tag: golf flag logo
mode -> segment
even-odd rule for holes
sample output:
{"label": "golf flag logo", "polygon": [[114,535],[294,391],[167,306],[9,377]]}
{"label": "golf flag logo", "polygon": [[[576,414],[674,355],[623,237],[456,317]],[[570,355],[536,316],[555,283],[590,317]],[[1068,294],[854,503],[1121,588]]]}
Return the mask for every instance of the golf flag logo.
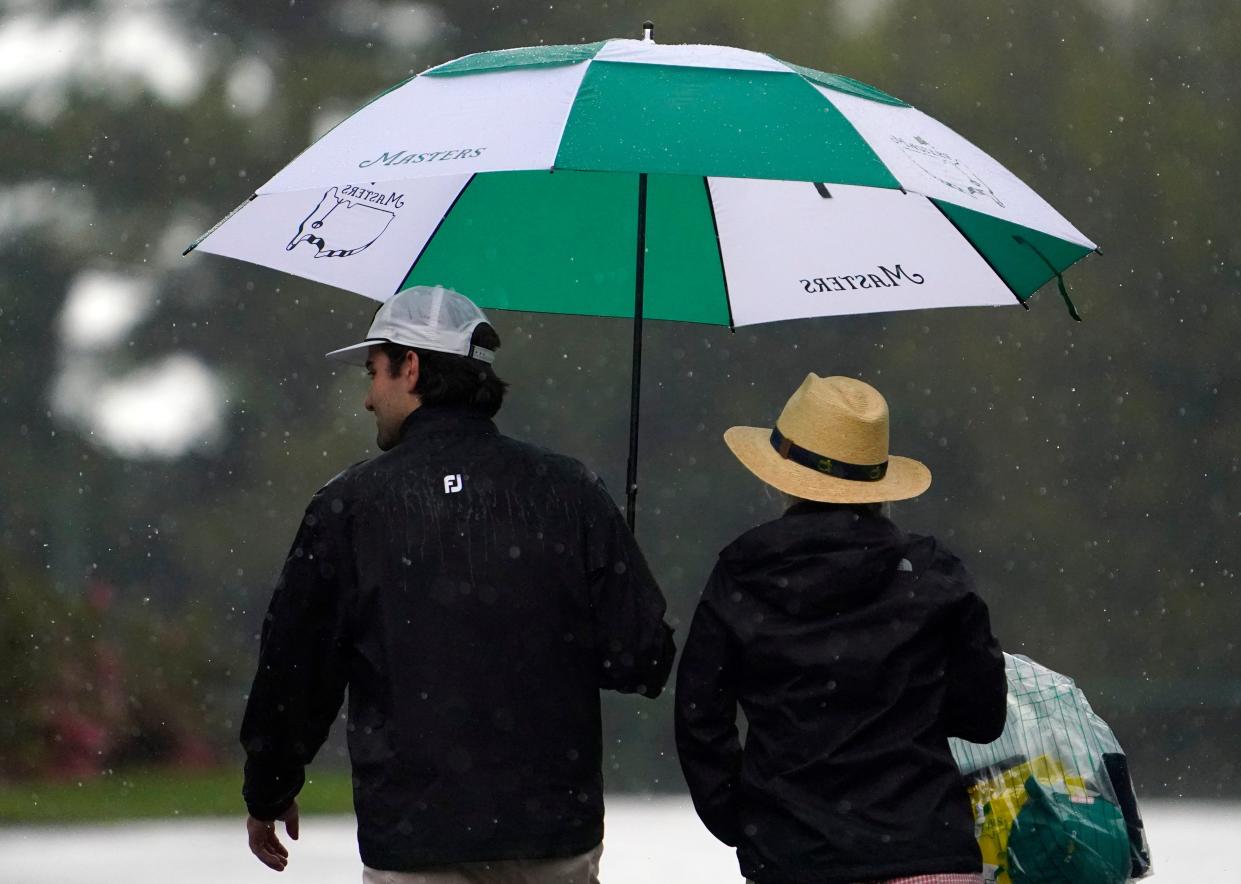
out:
{"label": "golf flag logo", "polygon": [[296,232],[285,247],[286,251],[292,251],[304,242],[315,249],[313,258],[347,258],[364,251],[376,242],[388,228],[395,216],[395,210],[404,207],[404,194],[390,193],[386,194],[355,186],[334,187],[327,190],[314,208],[299,224]]}

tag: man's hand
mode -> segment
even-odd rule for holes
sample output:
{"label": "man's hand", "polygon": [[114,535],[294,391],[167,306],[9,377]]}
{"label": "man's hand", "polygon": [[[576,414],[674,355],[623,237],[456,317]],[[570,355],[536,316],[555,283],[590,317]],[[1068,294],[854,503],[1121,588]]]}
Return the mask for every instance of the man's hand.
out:
{"label": "man's hand", "polygon": [[[276,871],[283,871],[288,862],[288,850],[281,842],[276,833],[276,821],[262,821],[250,816],[247,820],[247,827],[249,846],[253,854],[266,865]],[[297,802],[293,801],[288,808],[275,819],[285,822],[287,835],[293,840],[297,840],[299,819]]]}

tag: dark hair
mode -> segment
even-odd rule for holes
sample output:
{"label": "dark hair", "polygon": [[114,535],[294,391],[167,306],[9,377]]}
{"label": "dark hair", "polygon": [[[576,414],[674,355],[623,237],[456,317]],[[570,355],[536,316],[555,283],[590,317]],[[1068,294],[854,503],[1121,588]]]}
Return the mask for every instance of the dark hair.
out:
{"label": "dark hair", "polygon": [[859,517],[874,517],[891,518],[891,502],[854,503],[816,502],[785,492],[785,496],[792,504],[807,503],[814,503],[818,506],[850,511]]}
{"label": "dark hair", "polygon": [[[419,356],[419,377],[415,389],[423,405],[452,405],[465,406],[482,412],[491,418],[499,411],[508,385],[498,377],[490,364],[465,356],[404,346],[388,342],[380,346],[388,359],[390,374],[394,377],[398,375],[406,353],[413,351]],[[473,332],[470,344],[494,351],[500,348],[500,339],[493,327],[486,323],[480,323]]]}

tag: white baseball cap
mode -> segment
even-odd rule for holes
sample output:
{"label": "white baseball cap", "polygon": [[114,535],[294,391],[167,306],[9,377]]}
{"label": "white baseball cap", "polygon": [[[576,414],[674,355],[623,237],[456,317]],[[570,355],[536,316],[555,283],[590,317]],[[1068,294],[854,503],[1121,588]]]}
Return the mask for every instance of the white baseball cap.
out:
{"label": "white baseball cap", "polygon": [[400,345],[470,357],[489,364],[494,362],[496,351],[471,344],[473,332],[480,323],[489,322],[484,313],[467,297],[441,286],[415,286],[401,291],[382,304],[377,311],[364,341],[324,354],[329,358],[364,366],[371,346],[388,342]]}

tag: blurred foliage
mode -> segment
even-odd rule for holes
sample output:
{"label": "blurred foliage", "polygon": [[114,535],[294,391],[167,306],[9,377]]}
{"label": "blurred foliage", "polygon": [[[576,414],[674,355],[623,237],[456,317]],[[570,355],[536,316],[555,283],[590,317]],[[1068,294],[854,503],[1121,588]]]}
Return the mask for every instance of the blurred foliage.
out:
{"label": "blurred foliage", "polygon": [[0,721],[0,780],[49,776],[56,779],[90,778],[122,768],[160,763],[176,767],[207,767],[218,763],[219,715],[221,694],[229,692],[231,671],[220,658],[196,612],[177,613],[175,621],[149,609],[150,597],[134,601],[118,600],[115,587],[95,578],[79,596],[53,591],[44,577],[0,568],[0,686],[7,713]]}
{"label": "blurred foliage", "polygon": [[[362,379],[318,357],[365,328],[373,305],[363,299],[256,267],[179,251],[348,110],[407,75],[472,50],[639,35],[642,20],[654,17],[659,41],[736,44],[872,83],[945,121],[1013,169],[1105,248],[1068,277],[1086,323],[1071,324],[1053,291],[1035,298],[1034,311],[977,309],[819,320],[729,331],[647,324],[639,537],[668,594],[681,637],[715,552],[743,529],[778,514],[781,502],[735,465],[718,438],[728,425],[769,422],[806,371],[858,375],[880,386],[893,408],[893,450],[927,461],[937,477],[930,493],[895,510],[902,525],[943,537],[976,572],[1004,644],[1074,676],[1129,749],[1144,793],[1237,796],[1241,779],[1232,751],[1241,717],[1241,668],[1231,624],[1241,618],[1237,581],[1239,370],[1241,243],[1232,214],[1238,179],[1241,8],[1224,0],[1057,0],[1041,4],[896,0],[527,4],[507,0],[414,6],[366,0],[272,4],[187,2],[159,5],[205,65],[201,88],[179,104],[93,76],[64,88],[62,109],[10,96],[0,106],[0,181],[7,192],[33,187],[39,211],[0,219],[0,449],[6,453],[0,481],[1,772],[10,777],[57,769],[43,711],[50,699],[107,721],[105,765],[174,760],[192,738],[216,758],[236,760],[235,733],[272,579],[309,495],[343,466],[370,455],[372,424],[361,408]],[[170,353],[192,353],[218,372],[227,387],[227,432],[178,460],[124,459],[51,408],[57,379],[76,359],[56,333],[64,295],[80,272],[100,269],[155,281],[157,306],[123,343],[89,364],[100,384]],[[626,448],[629,324],[510,313],[493,316],[504,341],[503,374],[513,385],[501,429],[584,459],[621,489]],[[680,789],[672,743],[669,693],[654,704],[608,697],[606,774],[613,789]],[[250,114],[232,80],[242,62],[261,62],[275,81],[272,99]],[[26,3],[14,15],[113,14],[116,3]],[[121,706],[101,695],[100,654],[116,655]],[[100,584],[116,596],[107,612],[87,601]],[[338,741],[325,754],[330,765],[343,757]],[[414,14],[424,30],[397,27]]]}
{"label": "blurred foliage", "polygon": [[[170,819],[189,816],[236,816],[241,785],[241,770],[220,770],[150,769],[139,768],[120,772],[111,772],[96,778],[65,782],[46,782],[0,785],[0,824],[60,824],[135,818]],[[348,813],[352,811],[352,785],[349,773],[341,771],[325,771],[311,775],[298,799],[299,811],[304,814]]]}

